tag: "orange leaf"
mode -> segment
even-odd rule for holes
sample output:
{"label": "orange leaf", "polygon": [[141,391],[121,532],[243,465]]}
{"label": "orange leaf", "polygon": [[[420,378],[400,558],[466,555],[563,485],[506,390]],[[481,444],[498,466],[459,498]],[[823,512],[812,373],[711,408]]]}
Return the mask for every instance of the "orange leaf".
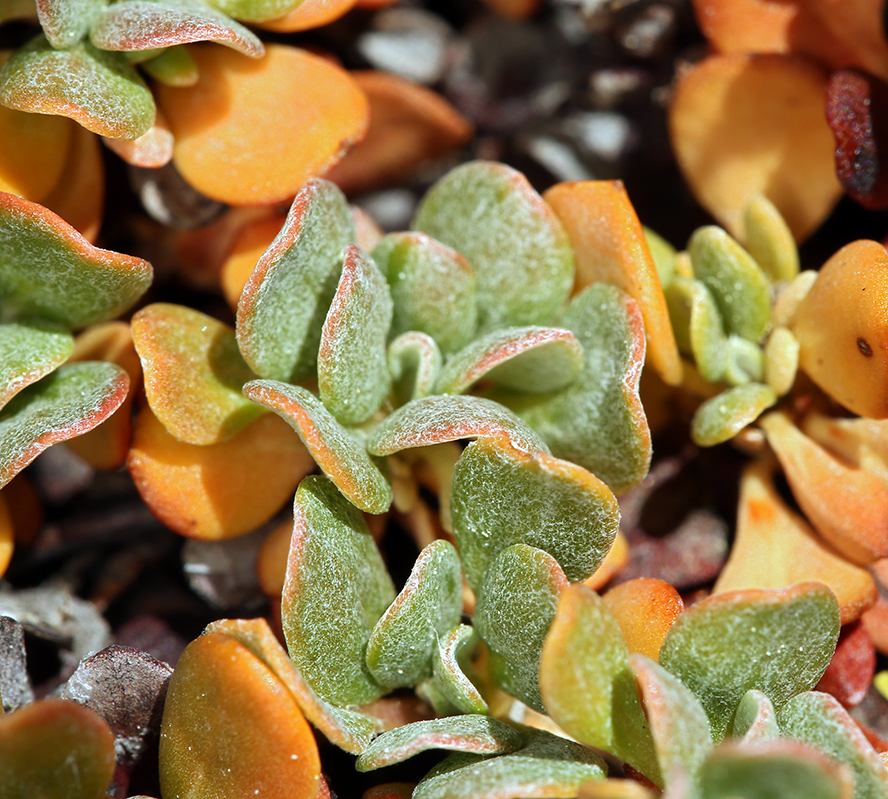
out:
{"label": "orange leaf", "polygon": [[42,114],[33,114],[0,106],[0,190],[15,194],[35,202],[41,202],[61,180],[66,162],[75,124],[67,118]]}
{"label": "orange leaf", "polygon": [[268,535],[263,544],[258,557],[257,570],[261,589],[268,597],[280,599],[285,581],[290,542],[293,531],[293,518],[288,518],[273,529]]}
{"label": "orange leaf", "polygon": [[602,596],[604,602],[613,615],[620,627],[630,653],[640,653],[656,661],[665,636],[684,607],[683,601],[674,587],[659,579],[641,577],[630,580],[611,589]]}
{"label": "orange leaf", "polygon": [[230,251],[222,266],[221,279],[223,292],[230,307],[236,311],[238,301],[245,285],[256,264],[280,231],[286,220],[286,215],[274,214],[273,216],[256,219],[242,226],[238,231]]}
{"label": "orange leaf", "polygon": [[599,591],[628,564],[630,556],[630,548],[627,540],[622,531],[618,531],[617,535],[604,560],[593,574],[582,582],[594,591]]}
{"label": "orange leaf", "polygon": [[0,492],[0,577],[5,573],[11,559],[14,546],[14,535],[12,515],[6,501],[5,495]]}
{"label": "orange leaf", "polygon": [[348,73],[326,59],[289,46],[269,45],[262,59],[248,59],[228,48],[197,44],[189,49],[201,72],[198,82],[191,87],[156,86],[157,98],[175,138],[174,163],[188,182],[211,198],[234,205],[268,204],[291,198],[308,179],[329,169],[355,141],[362,139],[369,121],[367,100]]}
{"label": "orange leaf", "polygon": [[162,113],[157,112],[154,123],[148,131],[135,139],[129,140],[110,138],[103,138],[104,143],[121,158],[131,165],[147,168],[160,168],[171,161],[173,153],[173,136]]}
{"label": "orange leaf", "polygon": [[356,0],[303,0],[294,10],[276,19],[254,22],[255,26],[268,30],[285,33],[301,31],[323,26],[339,18],[349,11],[355,4]]}

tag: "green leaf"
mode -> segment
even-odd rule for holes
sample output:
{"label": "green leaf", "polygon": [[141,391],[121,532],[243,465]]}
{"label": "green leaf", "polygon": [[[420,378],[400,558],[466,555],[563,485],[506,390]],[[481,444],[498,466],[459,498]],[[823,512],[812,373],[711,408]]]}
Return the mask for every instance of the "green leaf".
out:
{"label": "green leaf", "polygon": [[134,315],[131,326],[134,344],[142,362],[147,399],[152,411],[172,435],[186,443],[206,445],[226,440],[245,428],[266,410],[244,397],[242,391],[243,385],[255,376],[239,353],[233,328],[188,307],[156,302]]}
{"label": "green leaf", "polygon": [[433,749],[440,749],[473,753],[480,755],[500,754],[513,751],[522,746],[523,736],[518,730],[502,722],[486,716],[474,714],[414,722],[384,733],[372,741],[355,763],[357,771],[366,772],[404,761],[421,752]]}
{"label": "green leaf", "polygon": [[106,137],[129,140],[137,138],[149,130],[154,122],[156,109],[151,92],[133,67],[123,55],[98,49],[86,41],[64,50],[54,50],[42,35],[12,54],[0,70],[0,103],[16,110],[70,117],[90,131]]}
{"label": "green leaf", "polygon": [[302,0],[208,0],[209,4],[230,16],[248,22],[257,22],[274,19],[282,16],[295,9],[301,4]]}
{"label": "green leaf", "polygon": [[513,413],[497,402],[474,396],[456,395],[452,396],[433,396],[413,400],[397,410],[380,423],[368,442],[368,452],[383,457],[405,449],[468,438],[506,437],[515,448],[530,452],[547,449],[541,438]]}
{"label": "green leaf", "polygon": [[791,331],[785,327],[775,327],[769,336],[764,349],[763,376],[768,386],[772,388],[778,397],[788,394],[792,387],[798,371],[800,354],[800,344]]}
{"label": "green leaf", "polygon": [[412,799],[533,799],[546,797],[575,796],[583,782],[603,779],[606,773],[606,766],[599,756],[581,745],[544,731],[533,731],[524,747],[512,753],[488,758],[470,753],[458,753],[451,755],[427,775],[414,791]]}
{"label": "green leaf", "polygon": [[479,326],[483,333],[505,326],[548,324],[570,294],[575,269],[572,249],[562,225],[552,211],[519,172],[503,164],[477,161],[456,168],[435,184],[421,202],[413,226],[456,250],[468,259],[476,275]]}
{"label": "green leaf", "polygon": [[443,540],[436,540],[422,550],[403,589],[374,627],[367,646],[366,657],[370,672],[377,682],[388,689],[411,686],[432,675],[432,659],[437,650],[439,637],[447,633],[459,623],[462,611],[462,575],[459,558],[452,544]]}
{"label": "green leaf", "polygon": [[459,625],[440,639],[433,661],[433,677],[418,687],[419,694],[428,695],[437,712],[442,715],[447,712],[474,713],[487,714],[488,707],[478,690],[465,673],[464,667],[469,665],[468,659],[478,640],[477,634],[471,626]]}
{"label": "green leaf", "polygon": [[777,396],[770,387],[759,383],[748,383],[727,390],[703,403],[696,411],[692,422],[691,435],[695,443],[701,446],[713,446],[730,439],[758,418],[763,411],[777,402]]}
{"label": "green leaf", "polygon": [[717,595],[697,603],[684,611],[667,633],[660,654],[660,664],[675,675],[698,697],[709,717],[713,739],[718,742],[725,736],[742,698],[751,688],[762,691],[778,710],[794,696],[813,687],[823,674],[835,650],[839,629],[838,603],[831,590],[819,583],[804,583],[779,591],[744,590]]}
{"label": "green leaf", "polygon": [[666,301],[679,349],[686,354],[692,355],[699,371],[704,380],[716,382],[722,379],[725,366],[727,340],[724,330],[723,321],[714,298],[705,284],[698,280],[676,276],[665,292]]}
{"label": "green leaf", "polygon": [[346,250],[340,281],[323,325],[318,356],[318,381],[320,396],[326,407],[344,424],[357,424],[366,420],[378,409],[389,390],[386,343],[392,316],[392,300],[385,280],[372,260],[365,258],[357,246],[349,245]]}
{"label": "green leaf", "polygon": [[747,205],[744,212],[745,244],[748,251],[770,280],[774,282],[793,280],[799,273],[800,268],[798,250],[791,230],[774,204],[763,195],[757,195]]}
{"label": "green leaf", "polygon": [[493,560],[478,591],[474,621],[475,627],[490,651],[490,671],[499,685],[507,692],[538,712],[545,713],[539,687],[539,663],[544,639],[554,617],[560,594],[569,583],[557,561],[548,553],[528,545],[519,543],[502,550]]}
{"label": "green leaf", "polygon": [[583,371],[574,383],[560,392],[541,396],[500,392],[496,396],[515,410],[547,443],[555,456],[574,462],[595,474],[617,494],[639,483],[647,473],[651,456],[650,430],[638,395],[638,384],[644,359],[645,343],[642,317],[637,303],[614,286],[603,282],[589,286],[575,297],[558,324],[573,332],[583,348],[585,359]]}
{"label": "green leaf", "polygon": [[725,355],[725,364],[723,380],[730,385],[735,386],[745,385],[753,381],[760,383],[764,380],[764,352],[761,346],[732,333],[726,340]]}
{"label": "green leaf", "polygon": [[99,49],[117,51],[139,51],[163,48],[200,41],[210,41],[225,45],[251,57],[261,57],[264,53],[264,46],[256,35],[210,5],[199,0],[128,0],[112,4],[103,10],[90,28],[90,40]]}
{"label": "green leaf", "polygon": [[54,49],[63,49],[75,46],[86,36],[92,23],[107,4],[107,0],[37,0],[36,7],[39,22],[47,39]]}
{"label": "green leaf", "polygon": [[0,316],[5,320],[37,315],[74,329],[110,319],[132,306],[148,287],[153,275],[151,264],[141,259],[94,247],[62,219],[45,208],[13,195],[0,192]]}
{"label": "green leaf", "polygon": [[442,363],[441,353],[434,339],[425,333],[411,331],[395,338],[389,346],[388,357],[388,367],[392,380],[393,393],[396,404],[400,404],[432,394]]}
{"label": "green leaf", "polygon": [[501,438],[475,441],[466,448],[455,467],[450,502],[453,531],[469,584],[476,592],[481,586],[488,566],[498,553],[513,544],[522,543],[541,549],[556,558],[568,579],[574,581],[585,579],[598,568],[612,545],[619,528],[619,509],[615,497],[603,483],[583,468],[540,452],[526,453]]}
{"label": "green leaf", "polygon": [[540,666],[540,683],[543,700],[550,716],[570,735],[579,741],[611,753],[624,760],[658,785],[662,784],[654,742],[640,702],[636,681],[629,664],[629,653],[619,625],[599,596],[585,585],[575,584],[565,589],[544,646]]}
{"label": "green leaf", "polygon": [[706,226],[695,231],[688,245],[694,276],[703,282],[711,291],[720,310],[728,333],[734,333],[755,343],[759,343],[767,331],[770,322],[771,302],[771,287],[767,278],[753,258],[732,238],[721,228],[714,226]]}
{"label": "green leaf", "polygon": [[491,333],[473,342],[449,359],[440,374],[436,386],[436,393],[457,394],[466,392],[479,380],[483,379],[510,389],[535,393],[557,391],[570,385],[581,372],[584,360],[582,347],[571,331],[557,328],[524,327],[520,328],[508,328]]}
{"label": "green leaf", "polygon": [[395,596],[395,591],[381,556],[360,512],[344,498],[330,481],[320,476],[310,476],[301,482],[294,501],[294,529],[282,598],[282,624],[289,652],[294,664],[309,685],[324,700],[341,707],[365,704],[379,698],[385,691],[368,672],[364,655],[372,630]]}
{"label": "green leaf", "polygon": [[660,283],[664,290],[670,286],[674,277],[677,251],[671,244],[654,231],[646,227],[643,227],[645,241],[650,249]]}
{"label": "green leaf", "polygon": [[754,742],[778,737],[780,733],[776,712],[772,702],[761,690],[751,689],[743,697],[737,707],[730,731],[728,736],[741,739],[745,742]]}
{"label": "green leaf", "polygon": [[283,228],[258,262],[244,288],[237,309],[237,337],[243,356],[257,374],[264,378],[295,382],[314,375],[325,316],[338,286],[345,247],[356,239],[349,205],[341,191],[332,183],[314,178],[295,197]]}
{"label": "green leaf", "polygon": [[51,372],[67,360],[73,350],[74,340],[70,333],[58,329],[56,325],[39,320],[24,321],[0,324],[0,409],[18,392]]}
{"label": "green leaf", "polygon": [[186,46],[179,45],[165,49],[159,54],[141,63],[143,70],[154,79],[167,85],[178,87],[186,87],[196,85],[199,76],[197,65]]}
{"label": "green leaf", "polygon": [[463,256],[422,233],[405,232],[386,235],[374,249],[372,255],[389,282],[394,303],[393,333],[397,335],[411,331],[419,331],[430,335],[445,355],[457,351],[473,339],[477,325],[476,280],[472,268]]}
{"label": "green leaf", "polygon": [[272,380],[254,380],[244,385],[244,395],[249,399],[277,413],[294,428],[319,466],[349,500],[362,510],[372,513],[383,513],[392,503],[392,489],[388,478],[370,456],[359,438],[341,425],[315,396],[305,388]]}
{"label": "green leaf", "polygon": [[859,727],[835,698],[827,694],[812,691],[799,694],[778,709],[778,721],[783,734],[813,745],[833,759],[848,766],[853,774],[855,784],[854,799],[885,799],[888,795],[888,767],[864,736]]}
{"label": "green leaf", "polygon": [[125,398],[129,383],[128,375],[116,365],[104,362],[80,362],[65,365],[18,393],[0,412],[0,489],[49,446],[87,432],[95,427],[117,409]]}

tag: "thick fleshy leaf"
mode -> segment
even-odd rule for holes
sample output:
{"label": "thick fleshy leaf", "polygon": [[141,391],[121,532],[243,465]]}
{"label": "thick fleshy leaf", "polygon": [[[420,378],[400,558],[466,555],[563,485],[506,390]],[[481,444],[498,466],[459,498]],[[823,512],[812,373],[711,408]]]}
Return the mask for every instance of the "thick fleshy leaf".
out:
{"label": "thick fleshy leaf", "polygon": [[4,316],[41,316],[75,328],[111,318],[129,308],[147,288],[152,278],[152,265],[141,259],[94,247],[73,228],[47,209],[11,194],[0,193],[0,293],[4,297],[1,312]]}
{"label": "thick fleshy leaf", "polygon": [[812,286],[800,303],[789,325],[800,344],[800,366],[820,388],[854,413],[871,418],[888,418],[888,330],[884,310],[887,300],[888,252],[883,245],[874,241],[860,240],[844,246],[824,264]]}
{"label": "thick fleshy leaf", "polygon": [[683,352],[692,356],[702,379],[715,383],[722,379],[725,370],[727,340],[724,329],[724,323],[712,293],[701,280],[676,276],[667,288],[665,294],[678,345]]}
{"label": "thick fleshy leaf", "polygon": [[568,297],[574,278],[574,260],[569,240],[559,220],[519,172],[502,164],[480,161],[463,165],[451,171],[430,190],[419,207],[413,226],[456,250],[468,259],[477,277],[479,322],[482,332],[508,325],[548,324]]}
{"label": "thick fleshy leaf", "polygon": [[306,389],[288,384],[265,380],[256,380],[245,385],[244,392],[248,398],[274,411],[294,428],[321,469],[356,506],[370,513],[383,513],[392,503],[392,489],[388,478],[368,454],[361,440],[340,425],[320,401]]}
{"label": "thick fleshy leaf", "polygon": [[459,558],[453,546],[447,541],[437,540],[422,550],[405,585],[393,603],[375,625],[367,643],[366,658],[370,672],[378,683],[389,689],[414,685],[421,680],[432,676],[433,657],[437,651],[439,639],[452,630],[460,621],[462,610],[462,576]]}
{"label": "thick fleshy leaf", "polygon": [[513,413],[498,403],[479,397],[463,395],[433,396],[413,400],[392,413],[375,430],[368,443],[368,451],[375,455],[384,456],[406,449],[468,438],[506,437],[514,447],[525,452],[547,451],[547,447],[535,432]]}
{"label": "thick fleshy leaf", "polygon": [[368,120],[368,102],[348,73],[325,57],[285,45],[269,44],[262,59],[247,59],[229,48],[198,44],[189,47],[200,73],[197,83],[190,87],[156,86],[157,101],[166,116],[175,139],[174,164],[189,184],[215,200],[235,205],[271,204],[288,200],[311,178],[324,173],[352,144],[363,136]]}
{"label": "thick fleshy leaf", "polygon": [[576,295],[567,311],[558,321],[559,325],[572,331],[583,348],[585,356],[584,370],[573,384],[560,392],[542,397],[512,394],[502,397],[548,444],[554,455],[577,463],[595,474],[615,492],[620,493],[637,484],[647,473],[651,455],[650,431],[638,395],[638,383],[644,359],[645,340],[641,314],[636,303],[613,285],[598,282]]}
{"label": "thick fleshy leaf", "polygon": [[681,381],[682,368],[657,271],[641,225],[621,181],[581,181],[558,184],[547,191],[544,197],[565,226],[576,256],[577,272],[574,287],[575,292],[594,282],[605,281],[618,286],[638,302],[643,317],[647,344],[646,351],[651,365],[667,385],[676,385]]}
{"label": "thick fleshy leaf", "polygon": [[0,782],[3,786],[3,799],[100,799],[105,796],[113,773],[115,764],[114,737],[109,727],[95,712],[74,702],[55,699],[45,699],[0,717]]}
{"label": "thick fleshy leaf", "polygon": [[781,589],[800,582],[817,581],[829,586],[838,598],[842,624],[853,621],[875,602],[877,595],[875,581],[867,570],[849,562],[824,545],[803,518],[790,510],[780,497],[773,483],[770,466],[760,462],[747,467],[741,480],[737,527],[731,554],[714,587],[715,594],[748,588]]}
{"label": "thick fleshy leaf", "polygon": [[888,795],[888,766],[878,755],[864,736],[860,728],[834,698],[826,694],[812,691],[800,694],[778,709],[778,720],[783,734],[803,742],[812,744],[838,762],[847,765],[853,773],[856,799],[885,799]]}
{"label": "thick fleshy leaf", "polygon": [[461,656],[470,654],[478,640],[476,632],[469,625],[460,625],[440,638],[436,654],[433,658],[433,676],[431,680],[420,687],[420,692],[432,694],[447,705],[441,710],[453,709],[462,713],[486,714],[489,708],[478,690],[464,672]]}
{"label": "thick fleshy leaf", "polygon": [[395,597],[395,591],[378,549],[359,511],[344,498],[329,480],[319,476],[306,478],[298,489],[294,503],[294,530],[282,600],[282,624],[291,658],[306,681],[322,699],[339,706],[367,704],[386,692],[372,677],[365,663],[364,655],[372,630]]}
{"label": "thick fleshy leaf", "polygon": [[848,464],[876,474],[888,484],[888,420],[877,420],[853,417],[835,417],[813,412],[806,415],[800,425],[803,433]]}
{"label": "thick fleshy leaf", "polygon": [[202,0],[127,0],[109,5],[97,18],[89,30],[90,41],[99,49],[115,51],[139,51],[157,49],[200,41],[211,41],[228,46],[248,56],[259,57],[264,53],[263,44],[257,36]]}
{"label": "thick fleshy leaf", "polygon": [[659,785],[661,780],[654,743],[639,698],[636,682],[629,664],[629,653],[617,623],[600,597],[584,585],[571,585],[563,592],[555,618],[544,645],[540,666],[540,683],[543,700],[550,716],[571,736],[582,742],[615,754]]}
{"label": "thick fleshy leaf", "polygon": [[43,451],[52,445],[91,430],[118,408],[126,396],[129,380],[125,372],[113,364],[94,362],[66,364],[54,372],[20,392],[0,411],[0,488]]}
{"label": "thick fleshy leaf", "polygon": [[183,306],[158,302],[140,311],[132,320],[133,339],[142,362],[148,402],[154,414],[173,436],[186,443],[206,445],[226,440],[245,428],[264,412],[263,408],[242,396],[242,386],[255,376],[240,354],[233,329],[213,318]]}
{"label": "thick fleshy leaf", "polygon": [[141,64],[142,69],[155,80],[168,85],[181,87],[192,86],[197,83],[199,76],[198,69],[186,46],[180,45],[168,48]]}
{"label": "thick fleshy leaf", "polygon": [[324,320],[338,285],[345,247],[354,240],[355,233],[351,214],[344,195],[329,182],[312,180],[295,198],[283,228],[259,261],[245,286],[238,305],[237,320],[238,343],[245,359],[260,376],[275,380],[298,381],[314,373]]}
{"label": "thick fleshy leaf", "polygon": [[574,796],[584,782],[603,779],[606,773],[606,766],[599,756],[581,745],[544,731],[535,731],[522,748],[509,754],[489,758],[469,753],[458,753],[450,756],[426,776],[413,793],[413,799],[534,799],[555,796]]}
{"label": "thick fleshy leaf", "polygon": [[134,139],[146,132],[154,122],[155,106],[151,91],[123,55],[101,50],[85,41],[67,50],[54,50],[42,35],[14,53],[0,69],[0,102],[8,107],[23,111],[67,116],[95,133],[113,138]]}
{"label": "thick fleshy leaf", "polygon": [[656,662],[665,636],[684,608],[682,599],[673,586],[659,579],[638,577],[619,584],[603,594],[603,600],[620,627],[630,653],[640,653]]}
{"label": "thick fleshy leaf", "polygon": [[366,420],[378,409],[389,390],[386,343],[393,313],[392,298],[385,280],[373,260],[365,257],[356,245],[349,245],[346,249],[339,283],[323,324],[318,355],[318,383],[320,396],[325,405],[339,421],[345,424],[357,424]]}
{"label": "thick fleshy leaf", "polygon": [[357,760],[355,765],[358,771],[370,771],[400,762],[428,749],[440,749],[467,752],[483,755],[500,754],[513,751],[521,747],[523,740],[522,734],[513,727],[488,716],[476,715],[463,715],[411,723],[382,734],[373,741]]}
{"label": "thick fleshy leaf", "polygon": [[450,358],[443,368],[436,384],[436,393],[459,394],[467,391],[479,380],[489,381],[505,388],[536,393],[554,392],[569,386],[579,376],[584,364],[583,349],[571,331],[558,328],[523,327],[498,330],[476,340]]}
{"label": "thick fleshy leaf", "polygon": [[744,234],[743,239],[746,249],[771,282],[792,281],[799,273],[800,267],[798,250],[791,231],[775,205],[762,194],[751,199],[744,210]]}
{"label": "thick fleshy leaf", "polygon": [[0,409],[4,406],[13,396],[27,386],[43,377],[65,362],[73,349],[73,336],[56,325],[38,320],[23,321],[0,324]]}
{"label": "thick fleshy leaf", "polygon": [[477,324],[476,283],[474,272],[466,259],[454,250],[421,233],[405,233],[392,233],[382,239],[373,250],[373,259],[379,266],[389,283],[394,303],[392,334],[396,335],[412,331],[421,331],[431,336],[444,354],[455,352],[472,340]]}
{"label": "thick fleshy leaf", "polygon": [[520,542],[504,549],[494,556],[478,592],[473,624],[490,651],[490,671],[497,684],[507,692],[538,712],[545,713],[539,687],[539,663],[543,642],[552,622],[561,592],[569,583],[555,558],[541,550]]}
{"label": "thick fleshy leaf", "polygon": [[128,140],[108,138],[103,138],[104,144],[124,161],[133,166],[144,168],[157,169],[166,165],[171,161],[173,152],[173,139],[172,134],[161,112],[157,111],[153,125],[143,134],[136,139]]}
{"label": "thick fleshy leaf", "polygon": [[255,22],[275,19],[289,12],[299,5],[299,0],[212,0],[211,5],[217,8],[228,16],[248,22]]}
{"label": "thick fleshy leaf", "polygon": [[88,33],[93,22],[107,4],[107,0],[37,0],[36,7],[39,22],[48,40],[55,49],[65,49],[77,45]]}
{"label": "thick fleshy leaf", "polygon": [[146,406],[137,418],[127,465],[144,501],[164,524],[182,535],[207,540],[223,539],[244,534],[267,522],[289,499],[301,479],[315,468],[314,460],[281,420],[271,415],[262,417],[236,435],[219,443],[207,445],[187,444],[173,437]]}
{"label": "thick fleshy leaf", "polygon": [[[253,23],[258,27],[268,30],[287,33],[311,29],[322,26],[334,21],[349,11],[355,4],[355,0],[303,0],[295,8],[281,16],[270,19],[257,20]],[[237,0],[243,4],[244,0]]]}
{"label": "thick fleshy leaf", "polygon": [[786,327],[776,327],[771,332],[764,348],[763,374],[765,382],[771,387],[778,396],[785,396],[791,390],[798,372],[800,349],[799,343],[792,332]]}
{"label": "thick fleshy leaf", "polygon": [[[286,224],[286,217],[273,208],[233,209],[216,223],[220,226],[219,235],[227,235],[231,243],[222,248],[222,252],[214,252],[214,245],[219,241],[219,237],[211,235],[211,242],[207,242],[207,248],[214,259],[221,255],[224,259],[219,269],[222,290],[230,307],[236,312],[239,300],[253,271],[262,257]],[[201,230],[208,235],[213,224]],[[197,247],[202,250],[205,242],[197,241]]]}
{"label": "thick fleshy leaf", "polygon": [[388,367],[392,381],[395,403],[402,404],[432,394],[442,363],[441,353],[434,339],[426,333],[413,331],[402,334],[391,342],[388,353]]}
{"label": "thick fleshy leaf", "polygon": [[760,383],[751,383],[729,389],[706,401],[695,412],[692,424],[691,433],[694,442],[701,446],[712,446],[729,440],[759,417],[762,412],[776,403],[777,395],[770,387]]}
{"label": "thick fleshy leaf", "polygon": [[456,465],[451,489],[450,508],[454,534],[469,584],[476,592],[482,586],[487,568],[499,552],[513,544],[522,543],[541,549],[555,557],[571,582],[585,579],[598,568],[614,541],[619,525],[619,510],[615,497],[603,483],[583,468],[540,452],[528,453],[500,438],[475,441],[467,447]]}
{"label": "thick fleshy leaf", "polygon": [[0,140],[2,147],[0,154],[0,189],[36,202],[42,201],[61,181],[70,148],[73,130],[77,126],[71,121],[62,117],[27,113],[0,106]]}
{"label": "thick fleshy leaf", "polygon": [[714,226],[706,226],[695,231],[687,245],[695,277],[703,282],[710,291],[721,313],[727,331],[756,343],[762,340],[770,322],[771,288],[767,278],[761,268],[743,248],[721,228]]}
{"label": "thick fleshy leaf", "polygon": [[762,692],[756,689],[751,689],[744,696],[738,705],[729,733],[730,737],[740,738],[746,742],[753,742],[777,737],[781,735],[777,719],[776,711],[770,699]]}
{"label": "thick fleshy leaf", "polygon": [[794,696],[813,687],[823,674],[835,649],[839,628],[838,604],[832,592],[819,583],[803,583],[781,591],[749,590],[720,595],[701,601],[686,610],[669,631],[660,653],[660,664],[680,679],[700,700],[709,717],[713,739],[720,742],[729,728],[738,704],[748,690],[757,688],[767,695],[778,710]]}
{"label": "thick fleshy leaf", "polygon": [[208,632],[191,642],[181,655],[168,685],[160,741],[160,781],[163,795],[194,799],[211,795],[220,799],[239,799],[247,796],[316,795],[320,776],[320,761],[314,736],[293,695],[260,658],[239,641],[220,632]]}

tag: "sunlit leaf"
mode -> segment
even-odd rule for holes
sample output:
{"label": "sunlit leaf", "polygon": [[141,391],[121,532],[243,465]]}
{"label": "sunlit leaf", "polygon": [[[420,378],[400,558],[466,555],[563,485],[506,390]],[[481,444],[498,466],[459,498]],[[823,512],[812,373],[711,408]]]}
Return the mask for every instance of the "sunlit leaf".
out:
{"label": "sunlit leaf", "polygon": [[609,589],[603,596],[604,603],[619,624],[629,652],[642,654],[656,662],[666,634],[685,606],[674,586],[659,579],[638,577],[619,584]]}
{"label": "sunlit leaf", "polygon": [[692,422],[691,435],[695,443],[701,446],[712,446],[729,440],[759,417],[763,411],[777,402],[777,396],[770,387],[759,383],[748,383],[727,390],[706,401],[697,409]]}

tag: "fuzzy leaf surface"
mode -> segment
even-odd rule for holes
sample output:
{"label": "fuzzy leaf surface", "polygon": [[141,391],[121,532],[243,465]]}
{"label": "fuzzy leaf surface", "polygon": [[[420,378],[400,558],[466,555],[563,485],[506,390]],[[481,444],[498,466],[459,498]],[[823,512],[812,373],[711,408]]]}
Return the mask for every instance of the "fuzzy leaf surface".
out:
{"label": "fuzzy leaf surface", "polygon": [[776,403],[778,397],[769,386],[759,383],[748,383],[727,390],[708,400],[699,407],[693,417],[691,432],[694,442],[701,446],[712,446],[729,440],[747,426],[757,419],[762,412]]}
{"label": "fuzzy leaf surface", "polygon": [[523,736],[518,730],[494,718],[476,714],[427,720],[411,723],[384,733],[373,741],[356,761],[357,770],[363,772],[377,769],[403,761],[423,751],[431,749],[441,749],[474,753],[481,755],[501,754],[519,749],[523,742]]}
{"label": "fuzzy leaf surface", "polygon": [[388,355],[388,368],[391,376],[394,399],[398,405],[432,394],[442,363],[441,353],[434,339],[426,333],[411,331],[396,337],[389,346]]}
{"label": "fuzzy leaf surface", "polygon": [[558,321],[559,325],[572,331],[583,348],[586,359],[581,374],[570,386],[560,392],[539,396],[500,392],[497,397],[514,409],[547,443],[555,456],[574,462],[595,474],[615,492],[620,493],[638,483],[647,473],[651,456],[650,430],[638,395],[638,384],[644,359],[645,342],[642,318],[637,304],[617,288],[607,283],[597,283],[576,295],[565,313]]}
{"label": "fuzzy leaf surface", "polygon": [[241,387],[255,376],[240,354],[233,329],[218,320],[186,307],[164,303],[155,303],[141,310],[132,320],[133,340],[142,362],[147,398],[152,411],[172,435],[186,443],[207,445],[228,439],[245,428],[264,412],[262,407],[244,397]]}
{"label": "fuzzy leaf surface", "polygon": [[539,687],[539,663],[543,642],[552,622],[560,595],[569,582],[554,557],[539,549],[519,543],[502,550],[492,561],[478,592],[474,621],[475,627],[490,651],[490,670],[497,682],[505,691],[539,712],[545,713]]}
{"label": "fuzzy leaf surface", "polygon": [[237,310],[237,338],[244,358],[257,374],[264,378],[294,382],[312,376],[315,371],[323,324],[339,281],[344,251],[355,235],[351,212],[344,196],[332,183],[313,179],[296,195],[283,228],[256,265],[245,286]]}
{"label": "fuzzy leaf surface", "polygon": [[432,659],[438,647],[438,640],[459,623],[462,611],[462,575],[459,558],[452,544],[443,540],[436,540],[422,550],[404,587],[393,603],[375,625],[367,645],[366,656],[368,667],[375,680],[388,689],[410,686],[432,675]]}
{"label": "fuzzy leaf surface", "polygon": [[74,329],[109,319],[125,311],[144,293],[151,281],[153,272],[150,264],[142,259],[94,247],[73,228],[47,209],[10,194],[0,193],[0,295],[3,299],[0,314],[5,317],[40,316]]}
{"label": "fuzzy leaf surface", "polygon": [[475,441],[463,451],[454,471],[450,502],[453,529],[469,584],[476,592],[482,586],[486,570],[498,553],[513,544],[524,543],[547,552],[557,560],[570,581],[584,580],[597,569],[612,545],[619,527],[619,509],[614,495],[601,481],[583,468],[540,452],[526,453],[500,438]]}
{"label": "fuzzy leaf surface", "polygon": [[282,598],[282,624],[290,655],[296,667],[315,692],[324,700],[341,707],[365,704],[380,697],[385,691],[372,677],[365,664],[364,655],[372,630],[395,596],[395,590],[375,543],[360,512],[326,478],[311,475],[301,483],[294,501],[294,529]]}
{"label": "fuzzy leaf surface", "polygon": [[54,49],[65,49],[75,46],[86,36],[92,23],[107,4],[107,0],[37,0],[36,4],[37,16],[46,37]]}
{"label": "fuzzy leaf surface", "polygon": [[128,0],[110,5],[98,17],[90,29],[90,40],[98,49],[114,51],[140,51],[158,49],[200,41],[211,41],[228,46],[248,56],[259,57],[264,53],[264,46],[256,35],[210,5],[199,0]]}
{"label": "fuzzy leaf surface", "polygon": [[19,391],[48,374],[67,360],[73,350],[74,340],[69,332],[58,329],[57,325],[36,320],[0,324],[0,409]]}
{"label": "fuzzy leaf surface", "polygon": [[569,296],[575,269],[572,249],[562,224],[520,172],[502,164],[478,161],[455,168],[434,185],[420,204],[413,227],[452,247],[468,259],[477,278],[477,295],[480,331],[486,332],[504,326],[547,324]]}
{"label": "fuzzy leaf surface", "polygon": [[89,431],[114,412],[124,400],[130,381],[125,371],[113,364],[101,362],[81,362],[67,364],[18,393],[0,412],[0,487],[6,484],[21,470],[49,446]]}
{"label": "fuzzy leaf surface", "polygon": [[254,380],[244,385],[244,395],[255,402],[272,410],[288,422],[296,431],[317,463],[348,499],[361,509],[371,513],[383,513],[392,503],[392,490],[389,480],[368,454],[362,442],[336,420],[319,399],[305,388],[272,380]]}
{"label": "fuzzy leaf surface", "polygon": [[429,773],[413,792],[413,799],[534,799],[546,797],[576,796],[579,786],[588,781],[604,779],[606,772],[604,761],[586,747],[544,731],[535,731],[522,748],[511,753],[489,758],[469,753],[458,753],[451,755]]}
{"label": "fuzzy leaf surface", "polygon": [[466,259],[456,251],[421,233],[403,232],[386,235],[374,249],[372,255],[389,282],[394,302],[393,334],[397,335],[411,331],[425,332],[433,338],[444,354],[451,354],[470,343],[477,327],[476,279],[474,272]]}
{"label": "fuzzy leaf surface", "polygon": [[834,652],[839,630],[838,604],[832,591],[818,583],[803,583],[781,591],[737,591],[708,598],[687,609],[669,630],[660,653],[660,664],[681,680],[698,698],[709,716],[713,739],[718,742],[725,736],[741,699],[751,689],[762,690],[778,710],[794,696],[813,687],[823,674]]}
{"label": "fuzzy leaf surface", "polygon": [[488,706],[475,686],[464,672],[461,654],[470,654],[478,640],[477,634],[471,626],[459,625],[440,639],[436,653],[433,657],[433,677],[420,688],[443,701],[449,707],[443,709],[454,709],[465,714],[488,714]]}
{"label": "fuzzy leaf surface", "polygon": [[123,55],[98,49],[86,41],[64,50],[55,50],[41,35],[15,52],[0,69],[0,104],[22,111],[67,116],[93,132],[110,138],[136,139],[150,129],[155,119],[155,105],[151,92],[136,71]]}
{"label": "fuzzy leaf surface", "polygon": [[344,424],[357,424],[364,421],[376,411],[389,391],[386,342],[392,318],[392,299],[385,280],[372,259],[366,258],[356,245],[348,245],[338,286],[324,321],[318,354],[318,381],[320,396],[326,407]]}

